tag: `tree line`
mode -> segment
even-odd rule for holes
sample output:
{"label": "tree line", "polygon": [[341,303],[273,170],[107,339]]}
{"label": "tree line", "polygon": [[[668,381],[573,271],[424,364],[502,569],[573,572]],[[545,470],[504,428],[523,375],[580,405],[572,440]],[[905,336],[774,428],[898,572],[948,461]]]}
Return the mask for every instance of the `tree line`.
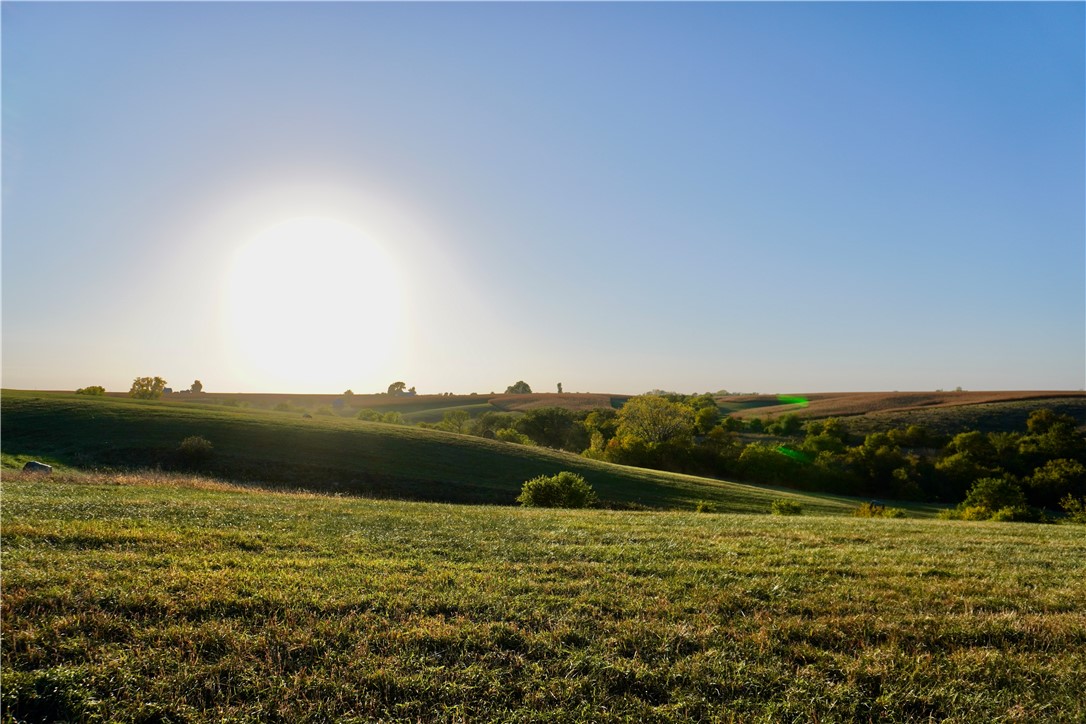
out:
{"label": "tree line", "polygon": [[1043,511],[1081,504],[1086,495],[1086,440],[1073,417],[1041,408],[1031,413],[1022,430],[1003,432],[966,431],[946,436],[916,424],[862,435],[851,431],[846,421],[836,418],[804,421],[792,413],[768,422],[757,417],[747,421],[722,414],[711,395],[650,394],[630,398],[621,409],[600,409],[579,412],[557,407],[534,408],[523,413],[486,412],[472,419],[464,410],[447,411],[440,423],[419,423],[424,427],[575,452],[590,458],[634,466],[861,497],[964,504],[959,517],[980,518],[1039,519]]}

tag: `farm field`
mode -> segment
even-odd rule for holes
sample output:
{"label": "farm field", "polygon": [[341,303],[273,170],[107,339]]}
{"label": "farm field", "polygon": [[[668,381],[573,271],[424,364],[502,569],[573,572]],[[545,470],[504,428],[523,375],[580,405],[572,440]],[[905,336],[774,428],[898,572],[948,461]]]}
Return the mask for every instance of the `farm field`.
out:
{"label": "farm field", "polygon": [[3,630],[2,681],[4,721],[861,721],[1082,721],[1086,715],[1080,684],[1086,676],[1086,539],[1080,527],[938,521],[619,511],[557,511],[370,500],[239,488],[191,476],[62,473],[45,480],[5,471],[2,487]]}
{"label": "farm field", "polygon": [[[873,420],[884,420],[891,425],[913,414],[925,416],[910,419],[925,420],[937,427],[960,428],[961,424],[969,420],[969,416],[959,414],[962,410],[979,409],[1036,409],[1040,407],[1052,407],[1080,418],[1086,423],[1086,391],[937,391],[933,392],[862,392],[777,395],[741,395],[718,397],[717,401],[722,410],[741,418],[758,417],[774,417],[791,412],[803,418],[847,417],[867,416]],[[1028,412],[1012,425],[1023,423]]]}

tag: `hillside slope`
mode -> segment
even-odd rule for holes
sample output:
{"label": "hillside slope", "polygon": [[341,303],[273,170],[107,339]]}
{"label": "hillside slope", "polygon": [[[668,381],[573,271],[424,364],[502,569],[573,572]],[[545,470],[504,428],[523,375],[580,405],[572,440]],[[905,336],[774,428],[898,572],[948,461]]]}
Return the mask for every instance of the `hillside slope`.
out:
{"label": "hillside slope", "polygon": [[[0,399],[3,453],[19,460],[31,457],[83,469],[92,467],[193,469],[226,479],[367,496],[467,503],[513,504],[525,479],[569,469],[585,476],[606,503],[620,507],[691,508],[701,501],[711,501],[723,512],[765,512],[773,498],[794,497],[809,512],[840,515],[857,503],[851,499],[801,494],[683,475],[612,465],[565,453],[404,426],[362,422],[355,419],[317,416],[309,419],[269,411],[160,404],[156,402],[6,390]],[[183,438],[199,435],[214,445],[213,456],[197,465],[186,464],[176,449]]]}

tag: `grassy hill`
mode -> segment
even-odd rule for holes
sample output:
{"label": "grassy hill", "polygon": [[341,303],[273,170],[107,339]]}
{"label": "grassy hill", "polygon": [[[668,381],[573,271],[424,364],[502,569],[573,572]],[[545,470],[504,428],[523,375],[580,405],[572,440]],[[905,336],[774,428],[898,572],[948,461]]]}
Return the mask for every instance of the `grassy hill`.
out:
{"label": "grassy hill", "polygon": [[761,721],[1086,721],[1082,684],[1086,661],[1086,540],[1080,527],[938,521],[614,511],[557,511],[368,500],[242,490],[193,478],[58,475],[48,482],[13,473],[2,482],[3,591],[0,687],[5,721],[277,722],[374,721],[644,722]]}
{"label": "grassy hill", "polygon": [[[692,508],[702,501],[712,502],[720,511],[765,512],[774,498],[792,498],[810,512],[841,515],[856,505],[856,500],[822,495],[813,495],[608,464],[560,452],[434,431],[320,415],[309,418],[266,410],[77,396],[72,394],[6,391],[0,396],[3,453],[11,465],[30,458],[83,469],[99,467],[193,469],[225,479],[368,496],[464,503],[513,504],[523,482],[534,476],[568,470],[581,474],[593,485],[604,502],[616,507]],[[192,467],[177,452],[180,442],[188,436],[203,436],[215,446],[211,458]],[[931,508],[912,506],[914,514],[931,514]]]}

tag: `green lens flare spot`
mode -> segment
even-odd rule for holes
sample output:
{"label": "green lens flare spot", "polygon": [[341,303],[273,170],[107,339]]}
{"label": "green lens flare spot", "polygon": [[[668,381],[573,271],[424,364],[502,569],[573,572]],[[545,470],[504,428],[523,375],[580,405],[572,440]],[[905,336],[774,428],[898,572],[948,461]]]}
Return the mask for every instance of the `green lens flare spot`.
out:
{"label": "green lens flare spot", "polygon": [[807,398],[802,396],[798,396],[778,395],[778,401],[782,404],[796,405],[801,408],[805,408],[808,406],[809,402]]}
{"label": "green lens flare spot", "polygon": [[808,463],[811,461],[810,456],[803,452],[784,445],[777,446],[777,452],[801,463]]}

